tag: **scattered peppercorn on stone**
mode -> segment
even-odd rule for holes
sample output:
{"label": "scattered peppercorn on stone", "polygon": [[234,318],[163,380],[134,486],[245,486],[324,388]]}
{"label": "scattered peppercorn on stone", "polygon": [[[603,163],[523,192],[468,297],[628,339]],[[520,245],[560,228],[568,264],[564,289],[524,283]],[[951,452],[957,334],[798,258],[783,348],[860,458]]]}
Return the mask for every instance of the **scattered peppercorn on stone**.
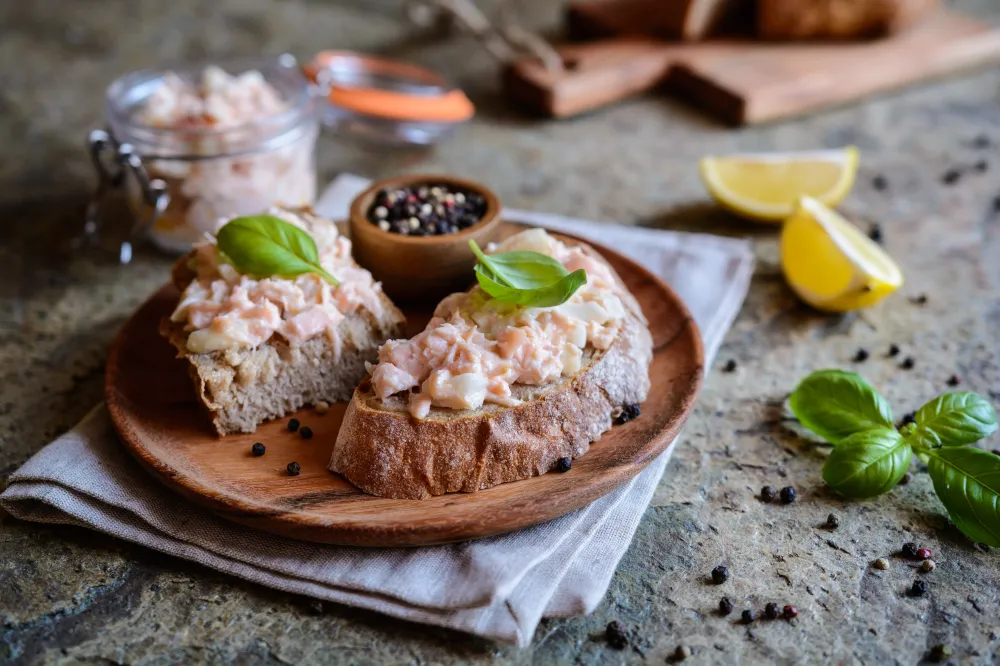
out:
{"label": "scattered peppercorn on stone", "polygon": [[922,597],[926,595],[929,590],[928,584],[922,580],[915,580],[909,590],[909,595],[913,597]]}
{"label": "scattered peppercorn on stone", "polygon": [[839,517],[835,513],[830,513],[827,518],[826,526],[831,529],[836,529],[839,527],[840,523]]}
{"label": "scattered peppercorn on stone", "polygon": [[908,542],[903,544],[901,551],[901,553],[905,558],[910,559],[916,559],[917,553],[918,548],[916,544],[912,542]]}
{"label": "scattered peppercorn on stone", "polygon": [[734,608],[732,601],[727,597],[723,597],[719,603],[719,611],[722,615],[726,616],[731,614]]}
{"label": "scattered peppercorn on stone", "polygon": [[313,431],[308,427],[305,426],[300,429],[299,433],[302,438],[307,440],[313,438]]}
{"label": "scattered peppercorn on stone", "polygon": [[921,570],[928,573],[932,571],[936,568],[936,563],[931,559],[925,559],[921,564]]}
{"label": "scattered peppercorn on stone", "polygon": [[719,565],[712,570],[711,575],[713,583],[717,585],[721,585],[727,581],[729,577],[728,569],[725,566]]}
{"label": "scattered peppercorn on stone", "polygon": [[778,604],[772,602],[765,605],[765,617],[769,619],[774,619],[778,618],[779,614],[779,609]]}
{"label": "scattered peppercorn on stone", "polygon": [[777,496],[778,492],[774,487],[770,486],[764,486],[760,492],[760,499],[764,502],[769,503],[774,501]]}
{"label": "scattered peppercorn on stone", "polygon": [[678,662],[686,660],[688,657],[692,656],[692,651],[690,647],[683,645],[678,645],[675,650],[673,656],[674,660]]}
{"label": "scattered peppercorn on stone", "polygon": [[930,660],[936,662],[941,662],[945,661],[953,656],[953,651],[951,647],[945,644],[938,644],[933,647],[930,652],[929,655]]}
{"label": "scattered peppercorn on stone", "polygon": [[572,464],[572,458],[568,457],[562,457],[557,462],[557,470],[562,473],[570,471]]}
{"label": "scattered peppercorn on stone", "polygon": [[747,609],[742,612],[741,616],[741,620],[743,624],[749,624],[753,623],[755,619],[754,614],[752,610]]}
{"label": "scattered peppercorn on stone", "polygon": [[794,502],[797,497],[797,493],[794,487],[788,486],[781,489],[780,494],[782,503],[786,504],[790,504]]}
{"label": "scattered peppercorn on stone", "polygon": [[799,612],[798,608],[793,605],[785,605],[783,609],[783,615],[785,619],[790,620],[798,616]]}
{"label": "scattered peppercorn on stone", "polygon": [[290,432],[295,432],[300,428],[300,422],[297,418],[293,418],[288,421],[287,428]]}
{"label": "scattered peppercorn on stone", "polygon": [[253,456],[258,457],[262,456],[266,453],[266,448],[264,444],[260,442],[257,442],[252,445],[251,451]]}
{"label": "scattered peppercorn on stone", "polygon": [[932,556],[932,551],[925,548],[921,548],[916,551],[916,559],[923,560],[929,560]]}
{"label": "scattered peppercorn on stone", "polygon": [[874,561],[874,568],[881,570],[888,570],[890,565],[889,561],[885,558],[879,558]]}
{"label": "scattered peppercorn on stone", "polygon": [[627,632],[623,624],[619,620],[614,620],[607,625],[605,634],[607,643],[613,648],[620,650],[625,648],[628,644],[628,639]]}

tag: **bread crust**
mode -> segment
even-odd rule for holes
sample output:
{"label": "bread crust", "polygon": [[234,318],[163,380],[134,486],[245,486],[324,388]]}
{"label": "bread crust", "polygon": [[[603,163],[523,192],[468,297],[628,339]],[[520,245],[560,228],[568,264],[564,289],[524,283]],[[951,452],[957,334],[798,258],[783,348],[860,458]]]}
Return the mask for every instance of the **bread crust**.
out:
{"label": "bread crust", "polygon": [[856,39],[877,37],[896,32],[909,26],[939,6],[939,0],[759,0],[758,11],[758,36],[767,39]]}
{"label": "bread crust", "polygon": [[[374,396],[370,381],[363,381],[354,393],[337,438],[329,467],[369,494],[400,499],[419,499],[451,492],[472,492],[508,482],[529,478],[552,470],[560,458],[581,456],[612,424],[612,419],[627,405],[644,401],[650,388],[649,367],[652,360],[652,338],[638,302],[622,287],[622,299],[626,312],[621,329],[610,347],[602,351],[587,349],[584,368],[576,376],[541,386],[513,385],[513,395],[524,402],[511,408],[488,403],[478,410],[433,409],[426,419],[416,419],[407,412],[405,396],[393,396],[383,402]],[[598,256],[590,247],[583,246],[591,255]]]}

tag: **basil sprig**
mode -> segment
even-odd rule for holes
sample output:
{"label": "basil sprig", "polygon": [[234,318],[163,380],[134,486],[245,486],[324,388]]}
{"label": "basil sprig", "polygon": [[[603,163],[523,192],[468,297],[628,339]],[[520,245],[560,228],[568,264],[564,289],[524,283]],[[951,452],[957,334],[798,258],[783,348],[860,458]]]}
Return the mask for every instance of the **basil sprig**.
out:
{"label": "basil sprig", "polygon": [[802,424],[835,446],[823,469],[823,480],[840,494],[852,498],[874,497],[892,489],[904,475],[915,454],[926,462],[936,493],[956,526],[971,539],[1000,548],[1000,456],[969,446],[994,433],[998,428],[995,410],[985,398],[969,391],[944,394],[925,404],[915,415],[915,422],[897,429],[893,426],[891,407],[859,374],[837,370],[822,370],[807,376],[789,397],[789,405]]}
{"label": "basil sprig", "polygon": [[553,257],[533,251],[516,251],[486,255],[473,240],[469,240],[469,244],[478,260],[475,270],[479,285],[489,296],[502,302],[533,307],[554,307],[568,301],[577,290],[587,282],[586,272],[582,269],[569,273],[565,267]]}
{"label": "basil sprig", "polygon": [[291,223],[271,215],[256,215],[235,218],[226,223],[216,234],[217,246],[220,252],[240,273],[256,277],[293,277],[304,274],[316,274],[334,286],[340,282],[321,266],[315,241],[306,231]]}

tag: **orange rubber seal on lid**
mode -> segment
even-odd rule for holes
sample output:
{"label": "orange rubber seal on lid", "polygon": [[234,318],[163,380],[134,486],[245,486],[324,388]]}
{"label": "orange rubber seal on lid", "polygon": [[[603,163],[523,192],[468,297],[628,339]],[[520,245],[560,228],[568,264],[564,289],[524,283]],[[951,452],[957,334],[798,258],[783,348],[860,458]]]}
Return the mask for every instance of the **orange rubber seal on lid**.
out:
{"label": "orange rubber seal on lid", "polygon": [[[474,114],[474,107],[462,90],[449,87],[442,77],[431,71],[418,66],[346,51],[325,51],[318,54],[314,60],[303,68],[309,80],[319,83],[323,69],[334,73],[328,79],[329,90],[328,99],[333,105],[365,115],[401,121],[449,123],[459,123],[470,119]],[[361,75],[355,78],[380,78],[407,82],[401,88],[411,87],[415,92],[376,87],[365,81],[345,81],[333,71],[333,65],[342,65]]]}

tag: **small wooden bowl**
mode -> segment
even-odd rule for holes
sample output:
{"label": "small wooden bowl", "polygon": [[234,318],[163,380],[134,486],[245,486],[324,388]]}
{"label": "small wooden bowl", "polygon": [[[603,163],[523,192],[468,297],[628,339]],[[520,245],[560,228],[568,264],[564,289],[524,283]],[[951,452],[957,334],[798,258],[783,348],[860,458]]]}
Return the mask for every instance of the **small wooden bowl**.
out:
{"label": "small wooden bowl", "polygon": [[[354,257],[359,264],[370,271],[376,280],[380,281],[386,294],[398,302],[436,301],[451,293],[467,290],[474,282],[475,257],[469,246],[470,238],[482,248],[495,237],[500,222],[500,201],[491,190],[475,182],[450,176],[427,174],[410,174],[377,181],[355,198],[351,205],[349,225]],[[431,236],[408,236],[383,230],[368,220],[367,214],[379,190],[421,185],[444,185],[454,189],[481,194],[487,202],[486,212],[478,223],[456,233]]]}

